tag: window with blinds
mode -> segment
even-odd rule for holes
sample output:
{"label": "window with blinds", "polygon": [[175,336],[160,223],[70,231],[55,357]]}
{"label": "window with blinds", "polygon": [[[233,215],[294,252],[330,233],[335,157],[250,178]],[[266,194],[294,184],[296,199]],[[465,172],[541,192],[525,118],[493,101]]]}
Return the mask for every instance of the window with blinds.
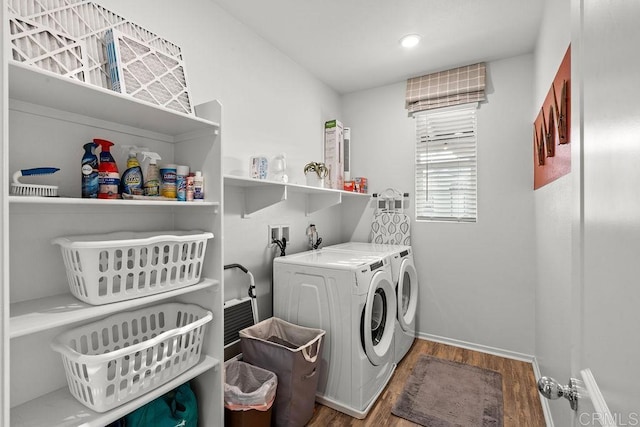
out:
{"label": "window with blinds", "polygon": [[416,121],[416,183],[415,196],[416,220],[463,222],[476,222],[477,214],[477,195],[476,116],[477,102],[453,107],[417,112],[413,114]]}

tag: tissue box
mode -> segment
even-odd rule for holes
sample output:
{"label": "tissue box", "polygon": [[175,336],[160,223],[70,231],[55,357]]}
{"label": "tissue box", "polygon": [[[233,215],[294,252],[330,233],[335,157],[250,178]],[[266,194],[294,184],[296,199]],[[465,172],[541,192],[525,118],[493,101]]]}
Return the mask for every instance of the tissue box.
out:
{"label": "tissue box", "polygon": [[325,187],[342,190],[344,183],[344,161],[343,157],[344,129],[343,124],[337,120],[325,121],[324,148],[324,162],[329,172],[325,182]]}

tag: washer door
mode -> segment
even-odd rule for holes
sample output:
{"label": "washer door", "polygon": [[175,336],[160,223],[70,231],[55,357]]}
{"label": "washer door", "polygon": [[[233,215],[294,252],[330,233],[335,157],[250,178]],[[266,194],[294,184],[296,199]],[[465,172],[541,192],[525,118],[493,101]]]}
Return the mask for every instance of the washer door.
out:
{"label": "washer door", "polygon": [[412,332],[415,328],[413,325],[416,315],[418,299],[418,286],[417,273],[414,265],[412,259],[404,259],[401,264],[398,281],[397,290],[397,317],[402,330]]}
{"label": "washer door", "polygon": [[372,365],[379,365],[389,360],[388,356],[393,349],[392,345],[394,341],[394,323],[396,315],[396,299],[394,289],[389,277],[382,272],[378,272],[373,276],[363,311],[361,323],[361,335],[363,348]]}

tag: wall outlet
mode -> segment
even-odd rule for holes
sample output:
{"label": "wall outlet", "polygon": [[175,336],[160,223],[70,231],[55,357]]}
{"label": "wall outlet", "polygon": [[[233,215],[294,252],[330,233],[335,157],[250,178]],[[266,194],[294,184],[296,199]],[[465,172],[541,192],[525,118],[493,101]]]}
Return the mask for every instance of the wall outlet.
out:
{"label": "wall outlet", "polygon": [[290,225],[268,225],[268,247],[272,247],[276,245],[272,242],[275,240],[280,240],[284,238],[288,243],[290,238]]}
{"label": "wall outlet", "polygon": [[282,227],[278,225],[269,225],[268,228],[268,247],[272,247],[276,244],[273,243],[274,240],[279,240],[281,239]]}

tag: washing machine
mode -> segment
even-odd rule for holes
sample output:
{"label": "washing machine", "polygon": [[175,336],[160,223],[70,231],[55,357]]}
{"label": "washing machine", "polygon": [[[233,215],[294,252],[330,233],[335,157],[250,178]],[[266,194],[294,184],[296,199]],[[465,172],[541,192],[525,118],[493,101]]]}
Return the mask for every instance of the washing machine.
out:
{"label": "washing machine", "polygon": [[319,373],[319,380],[316,401],[351,416],[362,419],[366,416],[395,371],[394,359],[396,304],[389,259],[379,255],[336,250],[332,251],[316,250],[275,258],[273,264],[274,286],[274,316],[298,325],[323,329],[326,333]]}
{"label": "washing machine", "polygon": [[393,283],[396,290],[397,310],[397,316],[395,326],[395,355],[394,360],[396,364],[400,362],[409,350],[416,337],[416,316],[418,301],[418,291],[419,285],[411,246],[355,242],[348,242],[323,248],[329,251],[336,250],[341,251],[345,250],[383,255],[389,258],[391,266]]}

